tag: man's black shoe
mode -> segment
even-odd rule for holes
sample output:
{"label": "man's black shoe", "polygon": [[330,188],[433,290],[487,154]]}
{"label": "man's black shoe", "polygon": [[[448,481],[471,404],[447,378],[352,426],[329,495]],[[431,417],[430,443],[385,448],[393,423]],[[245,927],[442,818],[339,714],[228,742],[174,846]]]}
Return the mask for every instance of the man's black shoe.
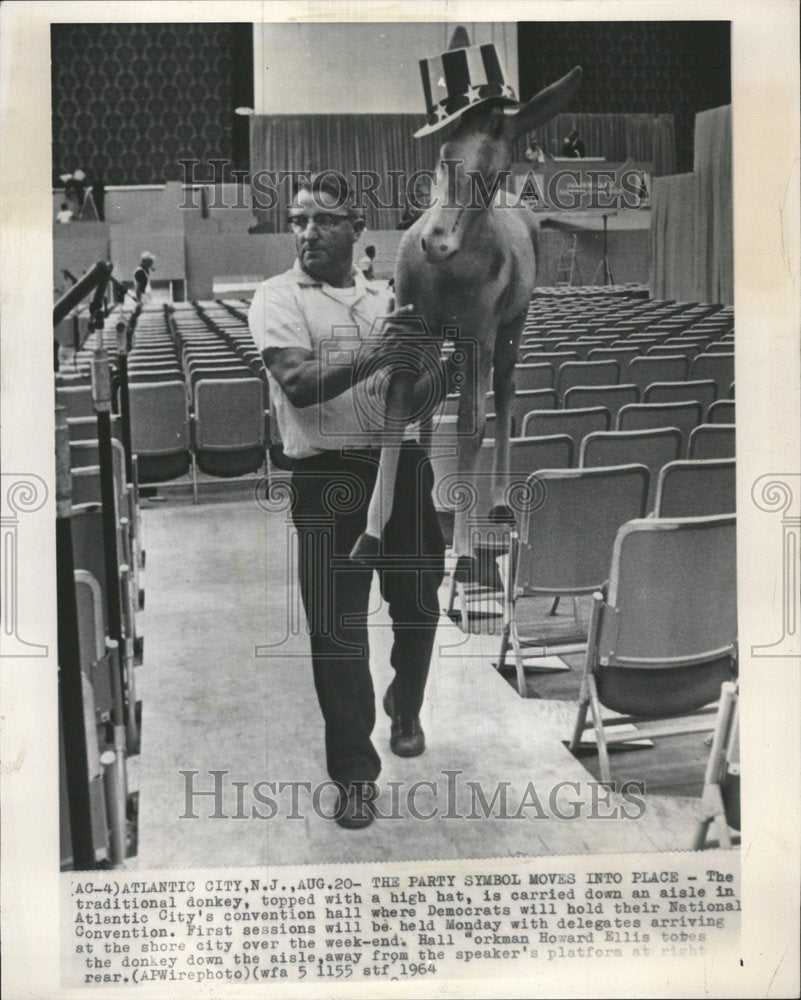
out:
{"label": "man's black shoe", "polygon": [[348,829],[357,829],[369,826],[374,821],[374,809],[373,802],[376,796],[376,786],[371,782],[355,782],[349,784],[341,789],[338,807],[334,817],[338,825]]}
{"label": "man's black shoe", "polygon": [[425,739],[418,715],[413,717],[395,714],[391,686],[391,684],[384,695],[383,706],[386,713],[391,719],[390,747],[393,753],[402,757],[413,757],[422,754],[425,749]]}

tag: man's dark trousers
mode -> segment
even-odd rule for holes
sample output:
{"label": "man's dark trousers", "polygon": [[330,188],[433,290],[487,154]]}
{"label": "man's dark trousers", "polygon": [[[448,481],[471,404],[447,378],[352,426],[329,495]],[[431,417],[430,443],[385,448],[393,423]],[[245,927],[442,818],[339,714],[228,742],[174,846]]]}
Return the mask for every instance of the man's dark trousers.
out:
{"label": "man's dark trousers", "polygon": [[[299,581],[310,634],[315,686],[324,719],[327,766],[330,778],[343,784],[376,780],[382,764],[370,738],[375,724],[375,693],[369,667],[367,618],[372,572],[348,561],[349,552],[365,527],[367,511],[376,477],[380,450],[331,451],[293,463],[293,520],[299,537]],[[390,610],[394,639],[390,662],[395,671],[392,692],[395,714],[418,716],[422,703],[439,613],[438,589],[444,576],[444,542],[432,499],[433,474],[426,454],[416,443],[405,442],[401,450],[392,515],[385,529],[382,550],[387,567],[379,570],[380,591]]]}

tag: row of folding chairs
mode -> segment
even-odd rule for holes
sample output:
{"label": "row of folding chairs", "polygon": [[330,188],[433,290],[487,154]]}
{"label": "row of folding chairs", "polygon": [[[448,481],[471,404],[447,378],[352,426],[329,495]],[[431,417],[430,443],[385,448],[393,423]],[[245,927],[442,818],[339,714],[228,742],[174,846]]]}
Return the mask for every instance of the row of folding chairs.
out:
{"label": "row of folding chairs", "polygon": [[130,385],[132,447],[138,458],[139,481],[142,485],[168,482],[179,478],[191,471],[194,501],[198,502],[198,472],[218,478],[232,479],[267,470],[267,452],[269,437],[269,414],[264,410],[263,381],[250,374],[241,378],[203,378],[194,383],[194,411],[190,413],[185,385],[181,380]]}
{"label": "row of folding chairs", "polygon": [[[532,510],[512,544],[502,575],[504,586],[504,620],[498,664],[502,668],[511,652],[523,694],[527,662],[540,656],[584,652],[584,669],[570,749],[578,751],[588,730],[594,731],[602,781],[611,782],[608,746],[642,739],[713,730],[715,706],[723,684],[734,682],[737,665],[735,516],[642,518],[636,513],[643,494],[642,471],[635,466],[616,470],[614,487],[598,478],[601,494],[587,522],[576,524],[571,483],[549,472],[542,502]],[[547,642],[533,630],[526,611],[527,599],[554,594],[593,596],[588,631],[578,643]],[[561,538],[558,554],[553,538]],[[570,524],[570,533],[559,530]]]}
{"label": "row of folding chairs", "polygon": [[733,329],[734,318],[732,309],[719,304],[679,302],[651,299],[637,295],[619,296],[593,294],[577,289],[554,296],[546,289],[537,289],[533,295],[526,319],[526,328],[549,334],[565,329],[593,333],[603,328],[613,326],[640,331],[647,325],[659,325],[679,330],[702,328],[728,331]]}
{"label": "row of folding chairs", "polygon": [[589,353],[586,360],[580,360],[578,354],[570,351],[539,351],[526,353],[521,364],[515,367],[515,386],[521,390],[553,388],[561,401],[569,390],[578,387],[611,386],[621,384],[635,388],[641,395],[653,384],[692,382],[704,384],[703,389],[710,391],[709,382],[714,389],[714,398],[727,398],[734,382],[734,353],[710,353],[698,354],[690,360],[678,353],[659,356],[638,354],[627,360],[625,348],[597,348]]}
{"label": "row of folding chairs", "polygon": [[[645,501],[645,512],[663,516],[699,516],[704,513],[733,513],[735,509],[735,457],[680,457],[678,435],[673,427],[653,431],[615,432],[595,432],[584,438],[578,450],[570,436],[557,434],[549,436],[513,439],[510,443],[510,467],[502,482],[505,503],[519,519],[528,507],[531,489],[530,477],[545,469],[555,469],[577,471],[637,464],[648,470],[648,488]],[[430,455],[434,478],[433,500],[436,508],[446,519],[462,509],[480,524],[492,506],[493,465],[495,441],[482,443],[472,486],[457,473],[457,450],[455,444],[434,443]]]}
{"label": "row of folding chairs", "polygon": [[[112,462],[111,521],[114,531],[111,551],[107,550],[97,417],[94,413],[67,418],[71,493],[70,528],[74,575],[77,644],[82,678],[83,713],[86,729],[88,823],[94,861],[98,866],[122,864],[131,847],[135,805],[129,786],[129,758],[139,752],[141,713],[137,694],[136,671],[144,659],[144,639],[138,613],[144,606],[145,592],[142,579],[145,557],[141,518],[137,498],[136,459],[126,462],[120,418],[111,417],[111,456]],[[67,778],[66,752],[74,752],[73,734],[60,732],[62,797],[61,802],[61,858],[64,869],[75,866],[67,802],[75,808],[74,787]],[[112,626],[119,615],[119,632]]]}

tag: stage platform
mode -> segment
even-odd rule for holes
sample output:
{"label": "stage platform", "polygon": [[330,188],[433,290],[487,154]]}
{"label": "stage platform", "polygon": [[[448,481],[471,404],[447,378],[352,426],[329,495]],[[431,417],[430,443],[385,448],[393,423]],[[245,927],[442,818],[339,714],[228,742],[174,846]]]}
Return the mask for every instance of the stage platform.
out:
{"label": "stage platform", "polygon": [[[141,623],[148,653],[136,681],[144,707],[139,768],[139,849],[131,864],[138,868],[344,862],[671,850],[689,848],[698,801],[690,797],[647,795],[645,813],[638,819],[591,819],[588,803],[599,792],[591,773],[565,747],[575,711],[572,702],[544,697],[525,699],[491,666],[498,649],[498,634],[466,636],[443,614],[422,717],[428,746],[424,756],[404,761],[388,750],[389,723],[379,704],[390,677],[390,624],[375,587],[372,595],[371,662],[378,707],[374,740],[383,760],[381,809],[391,814],[391,782],[398,783],[398,818],[379,819],[365,831],[346,831],[308,809],[309,794],[299,793],[303,818],[250,819],[251,790],[258,781],[324,783],[323,730],[312,681],[307,635],[288,550],[291,532],[285,511],[265,512],[249,491],[238,499],[192,505],[179,495],[157,504],[144,502],[147,603]],[[448,780],[457,795],[455,811],[465,817],[472,809],[467,781],[478,783],[489,803],[501,782],[506,784],[507,812],[514,814],[535,793],[546,815],[529,805],[518,819],[500,818],[497,802],[487,818],[448,818]],[[187,789],[213,791],[213,771],[224,772],[222,806],[216,819],[213,795],[187,800]],[[425,820],[410,816],[407,795],[413,782],[434,782],[437,795],[423,785],[414,800],[422,814],[438,808],[439,817]],[[548,805],[553,789],[560,787],[558,808],[568,816],[577,800],[585,812],[577,818],[559,818]],[[238,809],[234,782],[243,782],[245,811]],[[329,786],[321,798],[323,809],[330,812],[334,792]],[[625,774],[615,780],[636,779],[629,756]],[[255,656],[256,647],[269,644],[269,656]],[[275,798],[285,812],[288,794]]]}

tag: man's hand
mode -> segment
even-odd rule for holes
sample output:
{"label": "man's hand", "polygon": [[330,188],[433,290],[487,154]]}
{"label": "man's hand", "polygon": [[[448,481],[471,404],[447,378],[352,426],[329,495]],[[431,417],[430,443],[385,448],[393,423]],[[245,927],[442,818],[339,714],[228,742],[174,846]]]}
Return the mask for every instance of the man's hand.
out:
{"label": "man's hand", "polygon": [[379,371],[390,376],[392,367],[418,376],[426,368],[421,355],[439,351],[439,344],[431,335],[423,319],[414,315],[415,307],[412,303],[395,310],[384,319],[380,335],[364,341],[359,351],[356,368],[356,379],[361,380]]}

